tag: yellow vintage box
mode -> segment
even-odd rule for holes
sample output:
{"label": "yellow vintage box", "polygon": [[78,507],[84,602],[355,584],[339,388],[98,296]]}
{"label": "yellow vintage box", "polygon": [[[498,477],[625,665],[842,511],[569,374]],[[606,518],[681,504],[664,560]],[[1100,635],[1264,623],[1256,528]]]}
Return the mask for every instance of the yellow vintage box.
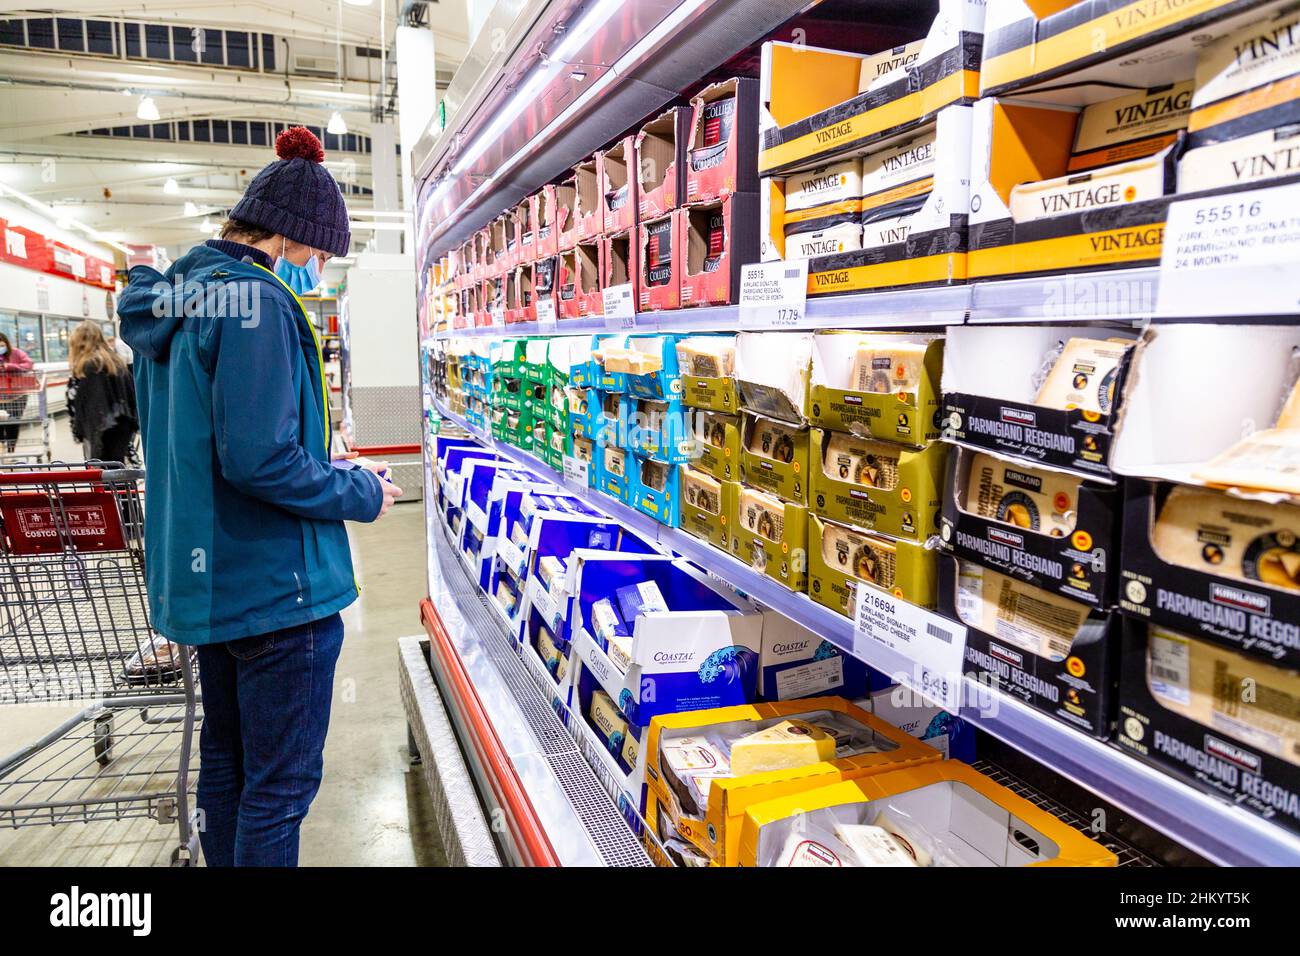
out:
{"label": "yellow vintage box", "polygon": [[835,431],[843,431],[919,447],[939,438],[938,416],[941,394],[943,340],[940,336],[853,332],[817,332],[814,337],[807,415],[812,424]]}
{"label": "yellow vintage box", "polygon": [[731,552],[741,560],[794,591],[804,592],[807,580],[807,524],[808,510],[805,505],[789,502],[757,489],[741,486],[738,491],[737,510],[731,537]]}
{"label": "yellow vintage box", "polygon": [[810,436],[809,492],[810,512],[840,523],[916,542],[923,542],[938,530],[947,446],[937,441],[920,450],[813,427]]}
{"label": "yellow vintage box", "polygon": [[697,455],[690,464],[693,468],[711,475],[721,481],[733,481],[738,478],[740,470],[740,420],[738,416],[724,413],[699,410],[691,415]]}
{"label": "yellow vintage box", "polygon": [[737,861],[740,866],[861,866],[854,854],[855,836],[868,828],[880,828],[891,834],[911,859],[902,865],[1116,867],[1117,856],[1064,822],[958,760],[927,763],[843,781],[750,804],[743,815]]}
{"label": "yellow vintage box", "polygon": [[688,465],[680,465],[680,529],[725,551],[729,549],[729,533],[735,521],[740,485],[733,481],[718,481],[712,476],[697,471]]}
{"label": "yellow vintage box", "polygon": [[937,600],[937,568],[936,553],[920,544],[866,533],[810,515],[808,521],[808,594],[814,601],[851,618],[855,614],[855,590],[860,584],[881,589],[904,601],[925,608],[935,608]]}
{"label": "yellow vintage box", "polygon": [[[679,835],[710,858],[715,865],[736,866],[742,820],[748,808],[757,803],[799,793],[834,782],[941,761],[941,753],[841,697],[820,697],[745,705],[658,716],[652,720],[645,739],[647,796],[646,821],[661,840]],[[730,776],[731,745],[744,737],[789,725],[814,733],[821,732],[835,739],[834,758],[739,776]]]}
{"label": "yellow vintage box", "polygon": [[765,416],[746,411],[742,418],[740,462],[740,481],[789,501],[803,504],[807,503],[809,464],[809,429]]}

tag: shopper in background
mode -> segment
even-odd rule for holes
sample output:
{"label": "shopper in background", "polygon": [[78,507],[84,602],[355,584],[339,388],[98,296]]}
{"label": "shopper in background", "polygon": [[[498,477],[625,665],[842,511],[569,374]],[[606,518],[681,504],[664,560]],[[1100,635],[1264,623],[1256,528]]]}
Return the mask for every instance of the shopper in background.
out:
{"label": "shopper in background", "polygon": [[[4,419],[20,419],[24,416],[30,394],[35,390],[36,376],[22,373],[34,369],[33,362],[27,353],[21,349],[13,347],[6,334],[0,332],[0,408]],[[7,452],[14,452],[21,425],[0,424],[0,443]]]}
{"label": "shopper in background", "polygon": [[135,436],[139,430],[134,383],[128,366],[106,340],[98,323],[86,319],[74,329],[69,342],[70,377],[67,387],[67,401],[73,438],[83,445],[87,459],[125,463],[131,459]]}
{"label": "shopper in background", "polygon": [[340,611],[358,598],[344,520],[373,521],[387,512],[402,490],[379,477],[382,462],[365,468],[330,460],[331,426],[319,345],[300,297],[318,285],[323,262],[350,249],[348,215],[339,187],[323,165],[324,150],[309,130],[295,126],[276,138],[277,159],[257,174],[216,238],[193,248],[162,274],[144,265],[133,269],[118,306],[124,339],[132,346],[144,437],[148,593],[155,628],[173,641],[197,645],[204,714],[197,799],[204,856],[209,865],[297,865],[300,825],[320,785],[335,668],[344,635]]}

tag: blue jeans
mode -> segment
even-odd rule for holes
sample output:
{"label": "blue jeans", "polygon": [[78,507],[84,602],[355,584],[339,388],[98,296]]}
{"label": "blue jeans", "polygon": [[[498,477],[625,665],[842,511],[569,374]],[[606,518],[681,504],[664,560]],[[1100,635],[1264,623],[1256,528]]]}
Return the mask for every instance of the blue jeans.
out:
{"label": "blue jeans", "polygon": [[200,842],[208,866],[297,866],[300,826],[319,788],[323,770],[323,751],[330,715],[335,668],[344,638],[341,616],[336,614],[301,626],[198,648],[203,715],[200,743],[201,761],[196,803],[200,811]]}

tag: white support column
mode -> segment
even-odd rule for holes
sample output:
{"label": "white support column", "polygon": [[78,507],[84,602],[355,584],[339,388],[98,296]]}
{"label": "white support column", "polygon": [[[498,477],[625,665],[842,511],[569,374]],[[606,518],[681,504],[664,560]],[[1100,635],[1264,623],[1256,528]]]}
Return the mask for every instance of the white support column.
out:
{"label": "white support column", "polygon": [[[372,123],[371,129],[372,147],[371,159],[373,186],[373,207],[376,212],[395,212],[400,210],[398,195],[398,164],[396,152],[396,129],[391,122]],[[380,230],[376,232],[375,252],[396,254],[401,252],[400,232],[395,230]]]}
{"label": "white support column", "polygon": [[410,153],[433,118],[438,97],[436,86],[435,37],[431,29],[400,26],[396,29],[395,46],[399,96],[399,123],[401,150],[401,175],[403,208],[413,213],[415,202],[413,176]]}

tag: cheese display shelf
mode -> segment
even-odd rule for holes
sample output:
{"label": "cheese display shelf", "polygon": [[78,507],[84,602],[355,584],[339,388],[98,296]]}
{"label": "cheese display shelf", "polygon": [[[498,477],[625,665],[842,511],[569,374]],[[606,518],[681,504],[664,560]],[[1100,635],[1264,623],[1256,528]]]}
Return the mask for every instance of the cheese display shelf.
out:
{"label": "cheese display shelf", "polygon": [[[1223,800],[1190,787],[1138,761],[1110,743],[1094,739],[967,676],[958,697],[963,705],[955,712],[984,731],[1210,861],[1222,865],[1300,866],[1300,838]],[[855,635],[854,622],[800,594],[792,592],[737,559],[680,530],[664,526],[648,516],[605,495],[576,484],[532,454],[488,436],[442,405],[437,413],[474,435],[485,447],[541,476],[550,476],[566,490],[647,539],[708,569],[710,574],[797,623],[923,696],[914,660],[880,643]],[[930,615],[940,625],[952,623],[938,615]]]}

